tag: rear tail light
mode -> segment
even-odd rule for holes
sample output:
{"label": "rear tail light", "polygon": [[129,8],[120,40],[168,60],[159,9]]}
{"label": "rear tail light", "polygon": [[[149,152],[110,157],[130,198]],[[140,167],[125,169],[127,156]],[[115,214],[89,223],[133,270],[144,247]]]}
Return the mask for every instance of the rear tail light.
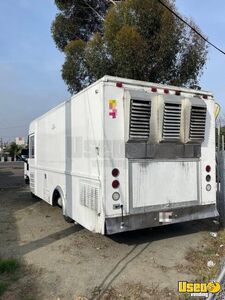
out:
{"label": "rear tail light", "polygon": [[156,87],[152,87],[151,90],[153,92],[157,92],[157,88]]}
{"label": "rear tail light", "polygon": [[120,173],[118,169],[116,168],[115,167],[112,171],[112,176],[114,177],[118,177]]}
{"label": "rear tail light", "polygon": [[112,197],[114,201],[118,201],[120,198],[120,194],[118,192],[114,192],[112,195]]}
{"label": "rear tail light", "polygon": [[206,172],[210,173],[209,172],[211,171],[211,167],[212,166],[208,165],[206,167]]}
{"label": "rear tail light", "polygon": [[209,175],[206,176],[206,181],[209,182],[211,181],[211,176]]}
{"label": "rear tail light", "polygon": [[169,94],[169,89],[164,89],[164,93],[167,94]]}
{"label": "rear tail light", "polygon": [[206,185],[206,189],[208,192],[211,191],[211,186],[212,185],[208,184]]}
{"label": "rear tail light", "polygon": [[180,96],[181,94],[181,92],[179,91],[175,91],[175,95]]}
{"label": "rear tail light", "polygon": [[207,95],[203,95],[203,99],[208,99],[208,96]]}
{"label": "rear tail light", "polygon": [[120,184],[118,180],[114,180],[112,183],[112,187],[115,189],[119,187],[120,185]]}
{"label": "rear tail light", "polygon": [[116,85],[116,87],[122,88],[123,87],[123,83],[121,82],[117,82]]}

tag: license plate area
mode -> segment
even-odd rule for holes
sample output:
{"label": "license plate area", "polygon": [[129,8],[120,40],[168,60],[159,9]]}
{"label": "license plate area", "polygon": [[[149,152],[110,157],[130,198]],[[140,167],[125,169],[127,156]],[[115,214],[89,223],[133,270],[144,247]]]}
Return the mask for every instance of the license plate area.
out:
{"label": "license plate area", "polygon": [[171,208],[190,206],[196,205],[200,203],[200,199],[199,160],[170,160],[166,161],[146,160],[132,160],[129,164],[129,181],[130,203],[130,212],[135,213],[146,212],[158,210],[168,211]]}
{"label": "license plate area", "polygon": [[173,212],[159,212],[159,222],[162,223],[172,223],[173,221]]}

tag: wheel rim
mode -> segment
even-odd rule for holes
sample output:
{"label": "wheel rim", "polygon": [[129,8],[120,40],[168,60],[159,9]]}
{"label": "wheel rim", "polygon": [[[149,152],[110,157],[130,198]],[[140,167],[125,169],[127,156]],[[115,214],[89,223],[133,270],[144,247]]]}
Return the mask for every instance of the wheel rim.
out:
{"label": "wheel rim", "polygon": [[57,200],[57,202],[58,206],[62,207],[62,198],[60,196]]}

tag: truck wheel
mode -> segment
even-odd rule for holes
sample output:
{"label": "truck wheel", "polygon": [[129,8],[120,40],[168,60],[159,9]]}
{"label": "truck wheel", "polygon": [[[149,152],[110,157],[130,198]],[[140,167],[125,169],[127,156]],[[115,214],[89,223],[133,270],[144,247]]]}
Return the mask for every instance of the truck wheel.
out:
{"label": "truck wheel", "polygon": [[31,192],[31,196],[33,199],[37,199],[38,198],[35,194]]}
{"label": "truck wheel", "polygon": [[[62,213],[64,211],[63,206],[63,199],[58,191],[56,190],[53,195],[53,206],[55,206],[56,205],[62,209]],[[74,223],[74,220],[69,217],[65,215],[63,215],[64,218],[67,223]]]}
{"label": "truck wheel", "polygon": [[29,182],[29,177],[27,175],[25,179],[25,184],[28,184],[29,186],[30,180]]}
{"label": "truck wheel", "polygon": [[74,223],[74,220],[69,217],[65,215],[63,215],[64,219],[67,223]]}
{"label": "truck wheel", "polygon": [[59,196],[57,200],[57,204],[61,209],[63,204],[61,196]]}

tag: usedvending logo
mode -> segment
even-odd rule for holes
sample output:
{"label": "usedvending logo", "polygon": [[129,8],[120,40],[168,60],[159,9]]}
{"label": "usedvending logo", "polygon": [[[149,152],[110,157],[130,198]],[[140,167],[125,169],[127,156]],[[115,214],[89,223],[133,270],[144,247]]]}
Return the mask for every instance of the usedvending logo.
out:
{"label": "usedvending logo", "polygon": [[179,293],[184,294],[184,293],[189,294],[193,297],[208,297],[210,293],[212,294],[216,294],[220,292],[221,288],[221,286],[219,282],[212,281],[212,282],[207,283],[195,282],[179,281],[178,284],[178,289]]}

